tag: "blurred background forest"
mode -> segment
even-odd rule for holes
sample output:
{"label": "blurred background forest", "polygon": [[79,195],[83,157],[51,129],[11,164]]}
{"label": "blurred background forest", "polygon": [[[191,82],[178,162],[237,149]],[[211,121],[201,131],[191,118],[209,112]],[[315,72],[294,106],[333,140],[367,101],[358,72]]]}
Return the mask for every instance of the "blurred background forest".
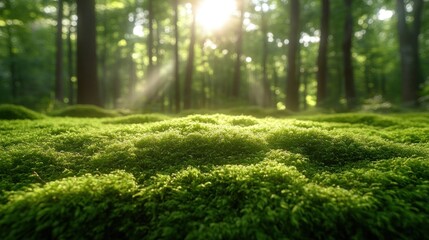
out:
{"label": "blurred background forest", "polygon": [[215,109],[242,106],[257,106],[282,110],[301,111],[317,107],[338,111],[357,109],[367,106],[386,108],[393,106],[428,108],[429,101],[429,23],[426,19],[429,12],[424,6],[425,0],[335,0],[134,0],[0,0],[0,103],[18,104],[42,111],[73,104],[92,104],[110,108],[119,108],[145,111],[178,112],[188,109]]}

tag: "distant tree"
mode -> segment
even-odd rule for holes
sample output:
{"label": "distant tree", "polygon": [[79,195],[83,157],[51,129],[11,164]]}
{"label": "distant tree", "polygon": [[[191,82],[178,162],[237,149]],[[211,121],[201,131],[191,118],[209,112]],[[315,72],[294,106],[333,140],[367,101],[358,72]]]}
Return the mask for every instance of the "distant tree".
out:
{"label": "distant tree", "polygon": [[78,104],[91,104],[101,106],[100,96],[97,75],[96,41],[96,30],[95,7],[95,0],[76,0],[78,21],[77,26],[77,75],[78,81],[77,100]]}
{"label": "distant tree", "polygon": [[[16,102],[18,97],[18,90],[19,80],[17,76],[16,69],[16,55],[14,51],[14,45],[12,27],[10,23],[12,21],[5,21],[6,23],[6,27],[5,25],[7,36],[7,43],[6,43],[8,51],[8,58],[9,64],[10,84],[12,100],[14,102]],[[5,0],[5,11],[6,9],[8,15],[10,14],[12,10],[12,6],[10,0]]]}
{"label": "distant tree", "polygon": [[188,54],[188,60],[186,68],[184,87],[184,109],[189,109],[191,108],[192,96],[192,86],[193,78],[194,62],[195,54],[196,32],[196,22],[197,10],[196,1],[194,1],[192,5],[192,15],[191,32],[189,49]]}
{"label": "distant tree", "polygon": [[236,58],[235,65],[233,82],[232,93],[233,98],[238,99],[240,95],[241,73],[241,67],[242,59],[241,61],[243,50],[243,30],[245,11],[244,4],[244,0],[237,0],[237,5],[239,10],[240,18],[239,16],[239,21],[236,32],[237,39],[236,42]]}
{"label": "distant tree", "polygon": [[55,82],[55,99],[59,102],[63,102],[64,100],[64,92],[63,88],[64,84],[63,79],[63,41],[62,37],[63,31],[63,23],[62,25],[63,17],[63,2],[62,0],[58,0],[57,13],[57,22],[56,45],[56,59]]}
{"label": "distant tree", "polygon": [[153,77],[152,76],[154,69],[154,20],[154,15],[153,0],[148,0],[148,4],[147,8],[148,12],[148,28],[149,32],[147,42],[148,59],[149,61],[148,71],[149,77]]}
{"label": "distant tree", "polygon": [[294,111],[299,111],[299,82],[297,68],[297,56],[299,53],[299,43],[300,33],[299,29],[300,21],[300,5],[299,0],[290,0],[290,27],[287,62],[287,69],[286,92],[286,109]]}
{"label": "distant tree", "polygon": [[357,103],[355,88],[353,69],[352,58],[352,50],[353,28],[352,3],[352,0],[344,0],[345,8],[344,34],[343,43],[343,59],[344,71],[345,95],[346,100],[348,109],[351,109],[355,107]]}
{"label": "distant tree", "polygon": [[75,84],[73,80],[74,76],[75,72],[74,74],[73,51],[72,32],[73,27],[71,23],[73,14],[72,8],[72,4],[68,4],[69,9],[68,18],[70,22],[70,23],[67,30],[67,59],[68,77],[67,75],[69,88],[68,90],[69,104],[74,104],[75,102]]}
{"label": "distant tree", "polygon": [[414,107],[418,106],[419,90],[419,86],[422,82],[419,52],[420,48],[419,45],[419,37],[421,30],[421,21],[424,2],[423,0],[416,0],[410,1],[413,3],[412,8],[412,19],[411,27],[407,22],[407,16],[405,2],[404,0],[396,0],[396,8],[398,20],[399,47],[401,60],[402,82],[402,102],[404,106],[410,107]]}
{"label": "distant tree", "polygon": [[329,31],[330,9],[330,0],[321,0],[322,4],[321,9],[321,17],[320,38],[319,47],[317,61],[317,106],[321,107],[326,104],[327,92],[327,76],[328,72],[327,65],[328,58],[327,57],[328,47]]}
{"label": "distant tree", "polygon": [[180,65],[179,52],[179,26],[178,28],[179,12],[178,8],[179,4],[179,0],[173,0],[174,16],[174,34],[175,38],[174,51],[174,93],[175,109],[176,113],[180,112],[181,105],[180,86],[180,78],[179,69]]}
{"label": "distant tree", "polygon": [[269,48],[268,37],[267,39],[268,33],[268,14],[262,7],[261,14],[261,20],[262,42],[262,76],[263,96],[263,100],[262,104],[265,108],[271,105],[271,99],[270,84],[268,78],[268,66]]}

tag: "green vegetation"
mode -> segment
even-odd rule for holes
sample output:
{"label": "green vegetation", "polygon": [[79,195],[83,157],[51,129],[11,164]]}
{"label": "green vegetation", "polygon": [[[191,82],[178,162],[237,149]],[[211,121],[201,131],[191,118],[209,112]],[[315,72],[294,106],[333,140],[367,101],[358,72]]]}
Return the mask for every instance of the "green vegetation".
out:
{"label": "green vegetation", "polygon": [[110,118],[43,118],[36,120],[0,120],[0,239],[261,239],[424,239],[429,233],[429,206],[427,202],[429,195],[429,115],[425,113],[408,113],[383,115],[366,113],[348,113],[287,118],[261,118],[218,114],[175,117],[147,114]]}
{"label": "green vegetation", "polygon": [[100,118],[115,117],[120,115],[116,112],[111,110],[107,110],[96,106],[90,105],[73,105],[57,111],[52,112],[51,114],[52,116],[63,117],[67,117],[88,118]]}
{"label": "green vegetation", "polygon": [[15,105],[9,104],[1,104],[0,107],[0,120],[13,120],[26,119],[31,120],[40,119],[44,117],[43,115],[33,111],[29,109],[22,106]]}

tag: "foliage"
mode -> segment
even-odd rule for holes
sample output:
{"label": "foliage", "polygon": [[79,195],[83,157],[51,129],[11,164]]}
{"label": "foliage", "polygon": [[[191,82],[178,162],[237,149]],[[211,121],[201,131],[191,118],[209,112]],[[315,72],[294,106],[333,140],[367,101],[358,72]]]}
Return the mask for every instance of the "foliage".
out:
{"label": "foliage", "polygon": [[22,106],[9,104],[1,104],[0,107],[0,119],[3,120],[14,120],[27,119],[31,120],[40,119],[44,117],[43,115],[29,109]]}
{"label": "foliage", "polygon": [[68,117],[89,118],[100,118],[115,117],[119,115],[119,114],[114,111],[110,110],[107,110],[96,106],[90,105],[74,105],[52,112],[51,114],[52,116],[61,117]]}
{"label": "foliage", "polygon": [[156,116],[157,122],[146,122],[147,115],[137,115],[112,119],[62,118],[45,118],[32,121],[0,121],[0,239],[104,239],[109,238],[132,239],[285,239],[423,239],[428,233],[429,161],[429,115],[425,113],[408,113],[381,115],[372,113],[349,113],[288,118],[257,118],[249,116],[211,115],[193,115],[177,118]]}

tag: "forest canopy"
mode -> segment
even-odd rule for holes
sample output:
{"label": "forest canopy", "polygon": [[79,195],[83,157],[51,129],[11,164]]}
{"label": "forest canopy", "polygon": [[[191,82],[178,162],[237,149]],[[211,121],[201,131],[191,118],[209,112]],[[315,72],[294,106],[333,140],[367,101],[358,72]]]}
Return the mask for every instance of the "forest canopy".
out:
{"label": "forest canopy", "polygon": [[119,108],[150,111],[177,112],[188,109],[208,108],[213,109],[241,106],[257,106],[282,110],[299,111],[317,107],[339,111],[358,109],[369,104],[383,106],[428,107],[428,73],[429,33],[425,16],[429,14],[422,0],[311,1],[307,0],[132,0],[75,0],[4,0],[0,4],[0,103],[18,104],[43,111],[74,104],[90,104],[111,108]]}

